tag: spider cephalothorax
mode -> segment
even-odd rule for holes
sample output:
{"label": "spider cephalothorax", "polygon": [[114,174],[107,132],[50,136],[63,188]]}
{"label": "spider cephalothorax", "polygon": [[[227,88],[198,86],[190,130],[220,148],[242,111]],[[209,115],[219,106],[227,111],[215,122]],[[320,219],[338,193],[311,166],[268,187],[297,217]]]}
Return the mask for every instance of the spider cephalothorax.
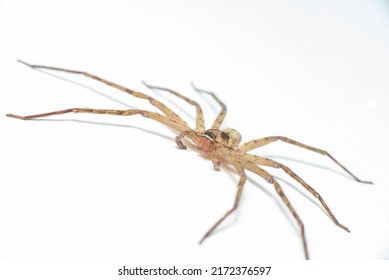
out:
{"label": "spider cephalothorax", "polygon": [[232,147],[232,145],[229,134],[222,130],[216,129],[209,129],[205,131],[203,135],[210,140],[210,143],[216,143],[221,144],[227,147]]}
{"label": "spider cephalothorax", "polygon": [[241,136],[239,132],[231,128],[226,128],[222,130],[216,129],[209,129],[204,132],[204,135],[208,137],[210,139],[223,144],[229,147],[235,147],[239,144],[241,140]]}
{"label": "spider cephalothorax", "polygon": [[209,129],[204,131],[203,133],[191,130],[180,133],[176,138],[176,142],[179,148],[186,149],[186,146],[182,143],[181,139],[186,137],[190,139],[195,145],[195,147],[212,161],[215,169],[219,170],[220,166],[222,162],[229,162],[229,159],[235,152],[237,144],[240,142],[241,137],[239,133],[235,129],[227,128],[222,130],[216,129]]}
{"label": "spider cephalothorax", "polygon": [[234,168],[240,177],[233,207],[224,214],[206,233],[199,243],[204,241],[227,217],[237,209],[246,179],[246,170],[258,175],[274,186],[276,192],[292,214],[299,227],[305,258],[308,259],[308,253],[304,225],[302,221],[276,179],[268,172],[264,170],[261,166],[281,169],[288,175],[300,184],[317,199],[334,223],[341,228],[349,232],[348,228],[339,223],[319,193],[296,174],[288,167],[271,159],[254,155],[247,152],[276,141],[280,141],[319,153],[328,157],[351,176],[355,180],[362,183],[372,183],[359,179],[348,170],[326,151],[310,146],[282,136],[272,136],[253,140],[240,145],[241,136],[236,130],[228,128],[220,130],[220,127],[226,115],[226,106],[214,93],[198,89],[193,86],[196,91],[210,95],[222,108],[209,130],[205,130],[203,112],[201,106],[195,101],[179,93],[167,88],[152,86],[145,83],[146,86],[152,89],[166,91],[174,95],[192,105],[196,108],[196,125],[194,130],[178,115],[161,102],[146,94],[129,89],[89,73],[85,72],[38,65],[33,65],[20,61],[29,67],[60,71],[83,75],[123,91],[137,98],[145,99],[162,113],[157,113],[152,111],[137,109],[121,110],[103,109],[73,108],[57,111],[27,116],[8,114],[8,117],[26,120],[69,113],[80,113],[103,114],[126,116],[140,115],[166,125],[177,132],[176,142],[179,148],[186,149],[182,141],[183,137],[189,139],[195,146],[199,150],[212,160],[214,166],[217,170],[222,162]]}

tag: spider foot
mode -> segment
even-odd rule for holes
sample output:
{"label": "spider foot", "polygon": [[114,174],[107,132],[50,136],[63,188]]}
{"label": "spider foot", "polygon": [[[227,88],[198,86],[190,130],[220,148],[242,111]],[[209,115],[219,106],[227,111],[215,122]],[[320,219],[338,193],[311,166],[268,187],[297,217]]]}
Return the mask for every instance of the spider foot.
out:
{"label": "spider foot", "polygon": [[356,179],[357,182],[367,184],[375,184],[371,181],[365,181],[358,179]]}
{"label": "spider foot", "polygon": [[336,224],[336,225],[344,230],[349,233],[351,232],[349,228],[343,225],[338,222],[334,224]]}
{"label": "spider foot", "polygon": [[198,244],[201,245],[204,241],[209,235],[209,233],[208,233],[204,235],[201,239]]}
{"label": "spider foot", "polygon": [[27,119],[23,116],[16,115],[9,113],[5,115],[7,116],[7,117],[19,119],[23,120]]}

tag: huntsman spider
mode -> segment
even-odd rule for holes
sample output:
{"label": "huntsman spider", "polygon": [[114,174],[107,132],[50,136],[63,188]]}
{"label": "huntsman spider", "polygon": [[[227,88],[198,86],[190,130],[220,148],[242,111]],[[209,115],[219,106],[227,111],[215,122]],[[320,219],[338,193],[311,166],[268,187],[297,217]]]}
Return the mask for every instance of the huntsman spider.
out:
{"label": "huntsman spider", "polygon": [[229,165],[238,173],[240,177],[233,206],[210,228],[200,240],[200,244],[211,235],[220,224],[238,208],[242,193],[246,180],[246,170],[258,175],[274,186],[276,192],[293,216],[299,228],[305,257],[309,259],[307,244],[303,223],[296,211],[287,197],[278,181],[269,173],[260,167],[263,166],[280,169],[300,184],[319,201],[335,225],[348,232],[351,231],[339,222],[319,193],[302,179],[287,166],[274,160],[254,155],[247,152],[276,141],[280,141],[321,154],[329,158],[352,177],[356,182],[372,184],[372,182],[360,180],[328,152],[296,141],[282,136],[271,136],[253,140],[240,145],[241,135],[235,130],[230,128],[220,129],[227,112],[226,106],[214,93],[193,87],[197,92],[210,95],[220,106],[221,110],[209,129],[205,129],[203,110],[197,102],[171,89],[145,84],[148,88],[167,92],[181,99],[195,107],[196,111],[196,122],[194,130],[178,115],[161,102],[146,94],[132,90],[87,72],[70,70],[61,68],[29,64],[22,61],[18,61],[32,68],[59,71],[81,75],[93,79],[127,93],[134,97],[147,100],[153,106],[157,108],[161,113],[138,109],[119,110],[107,109],[73,108],[39,114],[24,116],[12,114],[7,114],[8,117],[24,120],[28,120],[62,114],[73,113],[106,114],[112,115],[129,116],[139,115],[156,121],[172,129],[177,132],[176,143],[180,149],[186,149],[182,139],[189,140],[200,153],[211,159],[215,169],[219,169],[221,164]]}

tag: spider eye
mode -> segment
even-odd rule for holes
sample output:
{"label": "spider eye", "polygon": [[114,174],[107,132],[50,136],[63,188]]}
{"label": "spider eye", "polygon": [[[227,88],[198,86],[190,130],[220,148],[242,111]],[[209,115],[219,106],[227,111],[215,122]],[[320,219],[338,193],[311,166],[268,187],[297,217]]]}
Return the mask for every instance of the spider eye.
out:
{"label": "spider eye", "polygon": [[212,140],[213,140],[217,137],[216,136],[212,131],[208,130],[206,132],[205,130],[205,135],[211,139]]}
{"label": "spider eye", "polygon": [[230,137],[229,136],[228,134],[223,131],[221,133],[221,138],[227,142],[228,142]]}
{"label": "spider eye", "polygon": [[[240,133],[233,129],[229,128],[225,128],[224,130],[223,128],[223,132],[227,134],[229,138],[228,143],[231,147],[235,147],[239,144],[241,140],[241,136]],[[221,135],[221,136],[224,140],[223,135]]]}

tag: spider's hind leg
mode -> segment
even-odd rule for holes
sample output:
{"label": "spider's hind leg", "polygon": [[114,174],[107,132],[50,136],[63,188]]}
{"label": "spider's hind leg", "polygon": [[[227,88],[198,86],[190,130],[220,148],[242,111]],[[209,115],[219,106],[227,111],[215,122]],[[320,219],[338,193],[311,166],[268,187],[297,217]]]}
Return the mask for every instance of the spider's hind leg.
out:
{"label": "spider's hind leg", "polygon": [[249,154],[245,154],[245,158],[249,160],[251,163],[275,168],[279,169],[280,168],[288,175],[303,186],[307,190],[316,198],[318,199],[323,207],[330,217],[333,222],[339,227],[348,232],[350,232],[349,228],[348,228],[340,223],[330,209],[324,200],[318,192],[312,187],[302,179],[288,167],[276,161],[270,159],[257,156]]}
{"label": "spider's hind leg", "polygon": [[250,161],[246,159],[246,161],[242,164],[244,164],[244,168],[260,176],[265,179],[268,183],[273,184],[274,188],[275,188],[276,192],[283,202],[287,207],[293,216],[297,223],[300,229],[300,233],[301,239],[303,243],[303,247],[306,260],[307,259],[309,259],[308,251],[307,246],[307,241],[306,241],[304,225],[301,219],[285,194],[281,186],[280,185],[274,177],[269,173],[255,164]]}

